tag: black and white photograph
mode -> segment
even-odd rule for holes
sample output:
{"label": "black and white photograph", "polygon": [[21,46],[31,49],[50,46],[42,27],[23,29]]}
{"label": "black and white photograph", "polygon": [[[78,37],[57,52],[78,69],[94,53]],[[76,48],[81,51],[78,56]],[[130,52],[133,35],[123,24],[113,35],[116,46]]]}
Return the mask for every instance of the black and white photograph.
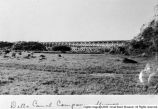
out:
{"label": "black and white photograph", "polygon": [[158,93],[158,0],[0,0],[0,95],[157,95]]}

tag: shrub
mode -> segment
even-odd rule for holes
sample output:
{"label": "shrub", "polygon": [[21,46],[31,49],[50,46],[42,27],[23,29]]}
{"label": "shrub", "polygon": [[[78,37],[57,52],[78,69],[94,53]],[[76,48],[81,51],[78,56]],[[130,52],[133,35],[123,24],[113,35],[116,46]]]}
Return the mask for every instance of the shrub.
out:
{"label": "shrub", "polygon": [[13,45],[14,44],[10,42],[6,42],[0,41],[0,49],[10,49]]}
{"label": "shrub", "polygon": [[22,41],[24,42],[18,42],[13,45],[12,49],[14,50],[18,50],[31,51],[45,51],[46,49],[46,47],[40,43],[38,42],[26,42]]}
{"label": "shrub", "polygon": [[40,56],[39,60],[41,60],[46,59],[46,56],[44,55],[40,55],[39,58]]}
{"label": "shrub", "polygon": [[110,54],[120,54],[129,55],[129,51],[128,48],[129,50],[128,46],[113,46],[115,47],[111,47],[109,51]]}
{"label": "shrub", "polygon": [[5,51],[4,49],[4,54],[8,54],[12,51],[8,49],[7,49]]}
{"label": "shrub", "polygon": [[56,51],[60,51],[64,53],[67,51],[71,51],[71,47],[67,46],[57,46],[53,47],[53,50]]}
{"label": "shrub", "polygon": [[45,55],[40,55],[39,57],[43,58],[47,57]]}
{"label": "shrub", "polygon": [[129,47],[130,45],[130,52],[136,53],[136,51],[140,51],[138,52],[141,53],[145,52],[151,54],[151,53],[156,51],[157,53],[158,49],[157,50],[158,46],[157,44],[158,42],[158,21],[155,19],[153,20],[144,28],[143,29],[139,34],[138,36],[137,36],[133,39],[131,41]]}
{"label": "shrub", "polygon": [[22,55],[22,52],[17,53],[20,55]]}
{"label": "shrub", "polygon": [[12,57],[16,57],[16,53],[14,51],[12,54]]}

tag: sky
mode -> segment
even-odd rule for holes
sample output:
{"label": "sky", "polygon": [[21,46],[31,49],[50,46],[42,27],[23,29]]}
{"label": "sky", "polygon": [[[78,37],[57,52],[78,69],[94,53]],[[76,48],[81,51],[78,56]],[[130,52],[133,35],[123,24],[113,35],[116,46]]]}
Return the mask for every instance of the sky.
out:
{"label": "sky", "polygon": [[148,22],[152,18],[154,14],[154,6],[158,3],[157,0],[0,0],[0,41],[40,41],[44,42],[57,41],[90,41],[123,40],[130,40],[140,32],[140,28],[143,24]]}

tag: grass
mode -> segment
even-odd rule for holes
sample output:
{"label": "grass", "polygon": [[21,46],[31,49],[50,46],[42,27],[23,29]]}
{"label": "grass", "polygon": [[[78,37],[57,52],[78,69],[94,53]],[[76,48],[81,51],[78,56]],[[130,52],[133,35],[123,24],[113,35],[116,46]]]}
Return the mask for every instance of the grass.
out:
{"label": "grass", "polygon": [[[27,94],[28,95],[82,95],[86,94],[87,95],[92,94],[99,95],[103,94],[104,95],[111,95],[115,94],[122,95],[131,95],[138,94],[136,95],[147,94],[154,94],[154,89],[150,89],[146,92],[142,90],[142,86],[139,82],[138,77],[139,72],[142,70],[147,62],[153,62],[153,58],[133,57],[129,57],[139,62],[136,64],[126,64],[121,61],[123,56],[119,55],[101,54],[60,54],[63,56],[58,58],[58,54],[52,54],[36,53],[34,54],[35,58],[30,58],[28,59],[24,58],[27,54],[24,53],[17,58],[11,58],[9,53],[7,59],[0,55],[0,94],[4,94],[23,95]],[[46,59],[40,61],[40,55],[45,55]]]}

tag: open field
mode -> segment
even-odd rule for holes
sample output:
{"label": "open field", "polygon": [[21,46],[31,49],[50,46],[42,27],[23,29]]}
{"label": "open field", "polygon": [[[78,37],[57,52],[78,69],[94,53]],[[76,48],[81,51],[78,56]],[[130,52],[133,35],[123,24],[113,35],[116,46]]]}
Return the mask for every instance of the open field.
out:
{"label": "open field", "polygon": [[152,58],[138,57],[131,57],[140,63],[136,64],[127,64],[122,62],[122,56],[118,55],[102,54],[61,54],[62,57],[59,57],[58,54],[42,54],[46,56],[47,59],[39,60],[39,56],[43,53],[35,53],[34,56],[36,57],[30,59],[24,58],[25,54],[24,53],[20,56],[19,54],[18,58],[11,58],[9,53],[8,55],[9,57],[0,56],[0,94],[10,94],[17,95],[21,94],[36,95],[43,95],[48,94],[55,95],[53,94],[65,95],[76,94],[74,95],[89,94],[102,94],[106,95],[117,94],[121,95],[132,94],[154,94],[154,89],[150,88],[147,92],[143,91],[143,86],[139,83],[138,76],[139,72],[143,69],[146,63],[152,61]]}

